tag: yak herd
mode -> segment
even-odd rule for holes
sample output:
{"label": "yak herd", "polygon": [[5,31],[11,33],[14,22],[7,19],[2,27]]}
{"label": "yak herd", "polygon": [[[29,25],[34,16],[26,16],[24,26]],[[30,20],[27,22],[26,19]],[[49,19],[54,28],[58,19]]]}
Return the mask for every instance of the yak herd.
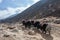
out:
{"label": "yak herd", "polygon": [[22,21],[22,24],[26,27],[24,28],[29,28],[29,29],[33,27],[38,29],[39,30],[40,30],[44,33],[46,34],[48,32],[50,35],[51,28],[52,27],[48,25],[50,24],[44,23],[43,25],[38,21]]}

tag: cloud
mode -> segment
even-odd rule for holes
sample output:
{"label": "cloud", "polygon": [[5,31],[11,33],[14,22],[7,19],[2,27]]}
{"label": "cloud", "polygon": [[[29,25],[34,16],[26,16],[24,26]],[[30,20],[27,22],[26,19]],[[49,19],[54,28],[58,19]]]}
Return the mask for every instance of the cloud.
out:
{"label": "cloud", "polygon": [[30,0],[33,1],[35,3],[41,0]]}
{"label": "cloud", "polygon": [[15,8],[9,7],[8,6],[6,10],[0,10],[0,19],[3,19],[8,17],[12,15],[20,13],[29,7],[31,6],[29,5],[25,6],[27,7],[17,7]]}
{"label": "cloud", "polygon": [[3,0],[0,0],[0,2],[1,4]]}
{"label": "cloud", "polygon": [[[23,7],[24,6],[20,7],[12,8],[13,7],[8,7],[4,10],[0,10],[0,19],[3,19],[8,17],[12,15],[20,13],[32,5],[32,4],[29,4],[28,2],[27,6]],[[33,4],[37,2],[40,0],[30,0],[33,1]],[[3,0],[0,0],[0,4],[2,1]],[[11,0],[14,1],[16,0]]]}
{"label": "cloud", "polygon": [[7,10],[0,10],[0,19],[5,18],[5,15],[8,14]]}
{"label": "cloud", "polygon": [[18,7],[14,8],[10,7],[7,8],[8,12],[10,13],[10,12],[14,14],[16,13],[20,13],[32,5],[28,5],[25,7]]}

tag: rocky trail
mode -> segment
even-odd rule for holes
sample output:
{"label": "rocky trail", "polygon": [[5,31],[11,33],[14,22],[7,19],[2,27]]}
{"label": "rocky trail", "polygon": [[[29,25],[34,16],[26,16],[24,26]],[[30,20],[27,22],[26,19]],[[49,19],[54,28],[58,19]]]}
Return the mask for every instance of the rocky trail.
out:
{"label": "rocky trail", "polygon": [[[36,30],[35,29],[35,33],[33,30],[28,30],[24,29],[24,26],[20,27],[22,25],[20,24],[16,24],[13,26],[14,25],[9,25],[9,26],[5,24],[1,24],[0,27],[1,25],[0,30],[0,40],[60,40],[60,26],[57,26],[58,24],[53,24],[52,26],[51,35],[45,34],[42,33]],[[13,27],[13,29],[9,28],[7,27]],[[14,29],[14,27],[15,27],[15,28]],[[60,25],[60,24],[59,24],[59,25]]]}

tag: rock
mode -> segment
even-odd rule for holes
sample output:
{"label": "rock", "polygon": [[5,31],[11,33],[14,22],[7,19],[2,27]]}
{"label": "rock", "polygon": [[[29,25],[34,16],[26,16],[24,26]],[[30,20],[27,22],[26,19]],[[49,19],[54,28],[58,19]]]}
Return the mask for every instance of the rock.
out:
{"label": "rock", "polygon": [[28,32],[29,35],[35,35],[36,33],[35,32],[31,30],[31,31]]}
{"label": "rock", "polygon": [[3,37],[9,37],[11,35],[4,34]]}
{"label": "rock", "polygon": [[60,20],[57,20],[53,23],[60,24]]}
{"label": "rock", "polygon": [[13,29],[17,27],[15,27],[8,27],[8,29]]}
{"label": "rock", "polygon": [[10,31],[12,32],[18,32],[18,29],[14,29],[12,30]]}

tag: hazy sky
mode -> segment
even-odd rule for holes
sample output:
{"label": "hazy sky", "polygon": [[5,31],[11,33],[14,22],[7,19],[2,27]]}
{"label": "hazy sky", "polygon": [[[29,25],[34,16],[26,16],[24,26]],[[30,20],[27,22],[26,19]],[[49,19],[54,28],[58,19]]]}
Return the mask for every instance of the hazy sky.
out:
{"label": "hazy sky", "polygon": [[40,0],[0,0],[0,19],[2,19],[10,16],[21,12],[35,3],[39,1]]}

